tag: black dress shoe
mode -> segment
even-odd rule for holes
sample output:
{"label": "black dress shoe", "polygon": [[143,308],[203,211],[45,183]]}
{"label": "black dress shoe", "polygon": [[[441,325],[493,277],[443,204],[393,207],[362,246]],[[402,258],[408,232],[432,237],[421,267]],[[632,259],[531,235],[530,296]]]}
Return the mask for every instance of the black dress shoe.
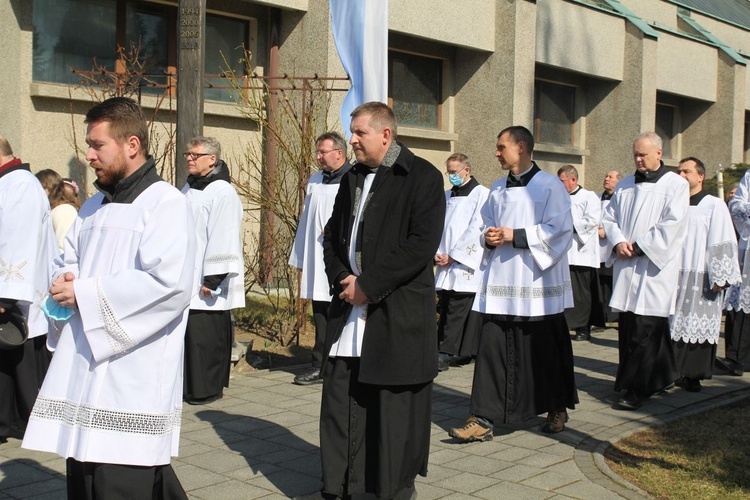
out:
{"label": "black dress shoe", "polygon": [[580,328],[576,330],[576,334],[573,338],[574,341],[590,341],[591,337],[590,330],[587,328]]}
{"label": "black dress shoe", "polygon": [[438,371],[440,372],[448,370],[450,366],[449,362],[447,358],[449,358],[449,355],[443,353],[439,353],[438,358]]}
{"label": "black dress shoe", "polygon": [[691,378],[685,378],[685,390],[689,391],[690,392],[697,392],[701,391],[702,387],[699,379]]}
{"label": "black dress shoe", "polygon": [[184,402],[191,405],[203,405],[211,403],[223,398],[223,391],[218,394],[203,398],[188,398],[184,399]]}
{"label": "black dress shoe", "polygon": [[742,376],[744,372],[742,365],[728,358],[716,357],[715,362],[715,367],[721,370],[726,371],[731,375],[738,376]]}
{"label": "black dress shoe", "polygon": [[457,356],[452,356],[452,357],[449,363],[452,366],[460,366],[469,364],[472,360],[472,356],[467,356],[455,355]]}
{"label": "black dress shoe", "polygon": [[321,372],[320,368],[314,368],[309,371],[299,375],[295,376],[293,383],[297,385],[310,385],[320,383],[322,383],[322,379]]}
{"label": "black dress shoe", "polygon": [[635,391],[631,390],[628,390],[623,397],[618,400],[616,408],[621,410],[632,411],[636,410],[641,407],[644,398]]}

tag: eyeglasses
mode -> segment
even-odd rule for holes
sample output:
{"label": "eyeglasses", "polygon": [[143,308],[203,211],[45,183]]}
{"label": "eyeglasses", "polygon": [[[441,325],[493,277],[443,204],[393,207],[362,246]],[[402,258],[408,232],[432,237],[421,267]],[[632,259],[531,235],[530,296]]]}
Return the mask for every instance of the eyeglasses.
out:
{"label": "eyeglasses", "polygon": [[316,152],[316,156],[323,156],[333,151],[340,151],[342,150],[337,148],[335,149],[323,150],[319,150]]}
{"label": "eyeglasses", "polygon": [[196,160],[201,157],[204,156],[208,156],[212,154],[208,153],[202,153],[186,152],[182,155],[186,158],[193,159],[191,160]]}
{"label": "eyeglasses", "polygon": [[454,172],[448,171],[445,172],[445,175],[448,176],[452,175],[453,174],[457,174],[461,172],[467,168],[465,165],[464,167]]}

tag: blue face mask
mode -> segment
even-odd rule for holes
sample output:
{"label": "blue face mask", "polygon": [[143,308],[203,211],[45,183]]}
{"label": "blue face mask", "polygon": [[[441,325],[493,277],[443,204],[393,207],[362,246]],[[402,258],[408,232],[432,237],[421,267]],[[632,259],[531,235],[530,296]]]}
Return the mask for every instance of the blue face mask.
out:
{"label": "blue face mask", "polygon": [[449,174],[449,181],[453,186],[457,186],[457,187],[462,185],[464,181],[459,175],[458,173],[453,173]]}

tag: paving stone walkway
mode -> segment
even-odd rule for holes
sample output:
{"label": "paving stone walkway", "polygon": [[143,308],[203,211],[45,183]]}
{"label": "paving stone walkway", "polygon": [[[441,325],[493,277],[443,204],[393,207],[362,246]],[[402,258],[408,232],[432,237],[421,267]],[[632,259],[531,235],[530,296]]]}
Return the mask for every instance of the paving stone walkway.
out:
{"label": "paving stone walkway", "polygon": [[[497,426],[492,442],[459,444],[447,436],[448,429],[461,424],[467,416],[474,365],[452,368],[435,379],[429,476],[417,479],[418,499],[500,498],[527,499],[566,498],[596,499],[643,498],[647,495],[612,473],[601,458],[607,445],[643,428],[735,401],[750,394],[750,378],[715,374],[700,393],[690,393],[678,388],[654,397],[637,412],[622,412],[611,408],[618,395],[612,392],[617,363],[616,330],[595,331],[592,342],[574,342],[575,368],[580,404],[572,413],[565,432],[551,436],[538,432],[542,417],[514,426]],[[293,376],[305,367],[281,371],[260,371],[235,375],[223,399],[205,406],[184,406],[180,456],[171,462],[191,499],[280,499],[314,491],[320,487],[318,421],[321,385],[302,387],[291,384]],[[19,440],[11,439],[0,447],[0,499],[14,498],[65,499],[65,462],[57,456],[21,449]]]}

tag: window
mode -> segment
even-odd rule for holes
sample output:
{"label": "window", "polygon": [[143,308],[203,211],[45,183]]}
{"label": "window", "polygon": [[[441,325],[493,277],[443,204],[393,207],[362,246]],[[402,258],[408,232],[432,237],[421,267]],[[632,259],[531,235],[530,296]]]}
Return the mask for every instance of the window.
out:
{"label": "window", "polygon": [[[207,15],[206,20],[206,52],[204,68],[205,75],[215,75],[220,74],[222,69],[233,68],[236,75],[243,75],[247,73],[243,59],[245,57],[244,48],[248,39],[248,23],[240,22],[236,19],[217,16]],[[209,100],[232,101],[230,89],[206,88],[204,92],[204,97]],[[217,86],[228,86],[227,78],[213,78],[207,80]]]}
{"label": "window", "polygon": [[534,132],[535,142],[569,146],[575,146],[577,142],[575,134],[575,105],[576,87],[539,80],[535,81]]}
{"label": "window", "polygon": [[[34,0],[33,19],[33,80],[77,85],[81,77],[71,72],[72,67],[85,72],[94,68],[94,59],[99,67],[113,72],[116,68],[117,47],[121,46],[128,54],[132,45],[138,47],[139,68],[145,74],[143,91],[161,93],[162,89],[149,86],[149,82],[164,86],[167,82],[169,73],[175,74],[177,63],[177,8],[173,5],[133,0]],[[206,52],[204,69],[206,74],[217,74],[229,63],[238,74],[245,75],[244,65],[240,61],[243,56],[243,48],[249,41],[249,21],[207,13],[205,35]],[[207,88],[204,92],[205,99],[226,101],[231,99],[227,90]]]}
{"label": "window", "polygon": [[441,104],[442,59],[438,59],[391,51],[389,55],[389,101],[400,125],[423,128],[436,129],[442,129]]}
{"label": "window", "polygon": [[657,103],[656,108],[656,115],[655,132],[661,137],[663,145],[662,148],[663,151],[662,156],[665,158],[675,158],[677,153],[676,149],[677,125],[677,108],[674,106]]}
{"label": "window", "polygon": [[34,0],[33,33],[33,79],[37,81],[72,84],[79,84],[80,78],[71,72],[71,67],[89,71],[92,67],[92,61],[96,60],[100,66],[113,70],[115,66],[116,28],[116,2],[109,0]]}

